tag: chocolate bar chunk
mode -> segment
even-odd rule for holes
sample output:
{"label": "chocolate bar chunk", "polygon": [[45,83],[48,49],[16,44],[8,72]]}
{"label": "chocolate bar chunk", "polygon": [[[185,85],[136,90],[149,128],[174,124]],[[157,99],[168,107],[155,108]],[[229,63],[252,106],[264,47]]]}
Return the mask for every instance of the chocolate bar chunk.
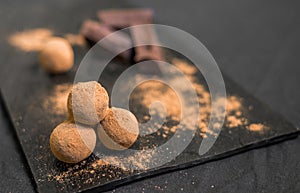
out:
{"label": "chocolate bar chunk", "polygon": [[135,46],[138,45],[145,45],[143,46],[138,46],[135,48],[135,52],[134,61],[138,62],[146,60],[163,60],[163,57],[161,47],[159,46],[159,42],[157,38],[156,33],[154,30],[152,25],[146,25],[142,26],[134,27],[130,29],[133,40]]}
{"label": "chocolate bar chunk", "polygon": [[[139,62],[149,60],[157,60],[162,61],[164,60],[161,47],[159,46],[159,42],[157,38],[156,33],[152,25],[137,26],[130,29],[132,39],[125,33],[118,32],[118,36],[107,36],[114,32],[112,28],[106,24],[97,22],[97,21],[88,20],[83,23],[81,30],[81,33],[84,37],[93,42],[96,43],[106,36],[109,38],[106,44],[101,44],[102,47],[115,54],[119,54],[121,50],[123,50],[132,47],[134,44],[134,52],[132,52],[132,49],[123,52],[119,55],[128,62]],[[148,73],[159,73],[160,71],[158,65],[154,62],[148,62],[148,64],[142,67],[142,71]],[[132,25],[136,25],[138,23],[133,22]]]}
{"label": "chocolate bar chunk", "polygon": [[107,10],[99,11],[98,14],[98,18],[104,23],[110,26],[121,29],[121,28],[125,28],[133,25],[134,24],[146,24],[153,23],[153,14],[154,14],[152,9],[113,9],[111,10]]}
{"label": "chocolate bar chunk", "polygon": [[[83,24],[81,28],[80,32],[84,37],[93,42],[96,43],[108,35],[109,35],[115,31],[105,24],[90,20],[86,20]],[[122,50],[132,47],[132,42],[129,36],[125,33],[118,32],[118,35],[110,36],[108,38],[105,44],[101,43],[103,44],[100,45],[109,51],[115,54],[119,54]],[[121,53],[120,56],[127,61],[130,61],[132,57],[131,56],[131,50],[127,50],[127,51]]]}

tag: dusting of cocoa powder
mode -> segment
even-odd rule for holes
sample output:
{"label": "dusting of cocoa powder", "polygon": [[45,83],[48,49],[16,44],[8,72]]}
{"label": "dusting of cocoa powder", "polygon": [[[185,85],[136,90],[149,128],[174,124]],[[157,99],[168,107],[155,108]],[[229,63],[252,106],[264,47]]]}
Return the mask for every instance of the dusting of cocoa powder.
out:
{"label": "dusting of cocoa powder", "polygon": [[252,123],[254,124],[250,124],[248,127],[249,131],[258,132],[260,133],[264,131],[265,127],[264,125],[260,123],[256,124]]}
{"label": "dusting of cocoa powder", "polygon": [[67,113],[67,107],[66,105],[68,96],[72,87],[72,85],[68,83],[64,83],[66,84],[62,84],[56,85],[50,95],[46,98],[45,99],[42,105],[43,105],[43,108],[48,110],[51,113],[57,115],[66,115]]}
{"label": "dusting of cocoa powder", "polygon": [[131,100],[135,101],[136,100],[144,106],[147,107],[151,107],[149,106],[157,101],[158,101],[162,103],[167,112],[167,116],[174,120],[178,120],[179,121],[181,117],[181,111],[180,102],[178,97],[174,90],[172,89],[167,85],[166,84],[159,81],[151,80],[152,81],[147,81],[139,85],[135,90],[135,91],[134,95],[131,95]]}
{"label": "dusting of cocoa powder", "polygon": [[[103,156],[97,155],[97,157],[101,157],[101,159],[96,159],[90,163],[85,160],[81,162],[74,165],[70,165],[67,170],[55,175],[51,173],[47,174],[48,181],[52,181],[54,180],[58,182],[64,184],[67,180],[69,181],[71,176],[73,177],[75,176],[79,178],[86,175],[93,176],[87,179],[82,183],[86,184],[90,183],[94,179],[104,178],[107,179],[114,179],[120,175],[121,175],[121,172],[128,171],[132,172],[134,170],[148,170],[148,165],[152,162],[151,158],[153,157],[154,151],[147,151],[147,155],[144,150],[135,152],[133,155],[127,156]],[[55,171],[52,172],[55,173]]]}
{"label": "dusting of cocoa powder", "polygon": [[227,126],[231,128],[233,127],[237,127],[241,125],[242,125],[242,120],[235,116],[231,115],[229,116],[227,116]]}
{"label": "dusting of cocoa powder", "polygon": [[37,29],[27,30],[13,34],[9,37],[9,43],[14,46],[22,50],[27,52],[32,51],[38,51],[42,49],[45,43],[53,34],[54,33],[50,30],[46,28],[35,28]]}
{"label": "dusting of cocoa powder", "polygon": [[[136,101],[148,109],[152,103],[156,101],[160,101],[164,106],[167,112],[167,116],[173,120],[180,121],[181,117],[181,108],[180,104],[179,99],[174,91],[169,87],[163,83],[156,81],[148,81],[139,85],[135,90],[135,94],[131,96],[131,100]],[[206,137],[209,135],[216,136],[217,134],[215,130],[210,130],[208,127],[211,111],[211,97],[209,91],[205,87],[205,86],[195,81],[197,78],[196,76],[197,68],[189,64],[187,61],[179,59],[173,59],[172,62],[180,71],[184,72],[185,76],[192,84],[197,94],[200,107],[200,114],[198,120],[198,127],[200,130],[200,137]],[[241,126],[247,128],[248,122],[247,118],[243,114],[244,109],[242,103],[242,98],[235,96],[229,96],[225,98],[219,97],[214,101],[216,105],[222,109],[224,102],[226,102],[226,109],[225,126],[228,128],[237,128]],[[167,127],[161,127],[166,131],[161,135],[166,138],[169,132],[169,131],[174,132],[178,129],[175,125],[171,129]],[[180,129],[190,129],[193,127],[187,121],[185,127]],[[150,132],[155,131],[159,128],[152,127],[154,128],[141,128],[146,129]],[[178,84],[179,88],[184,92],[187,86]],[[136,75],[137,81],[142,79],[142,75]],[[218,128],[221,126],[217,123],[215,123],[213,128]],[[222,110],[216,116],[217,120],[221,115]],[[143,121],[147,121],[150,117],[145,116]],[[170,81],[177,78],[174,77],[170,76]],[[156,112],[157,116],[162,116],[160,112]],[[185,107],[192,110],[193,107]],[[157,133],[159,136],[160,134],[158,131]],[[160,127],[159,123],[157,126]],[[184,100],[189,100],[185,98]]]}
{"label": "dusting of cocoa powder", "polygon": [[65,34],[64,37],[71,45],[83,46],[82,47],[86,46],[86,42],[85,38],[81,35],[77,34]]}
{"label": "dusting of cocoa powder", "polygon": [[175,63],[175,66],[181,70],[185,75],[192,75],[196,73],[197,71],[197,70],[194,66],[188,65],[187,64],[184,60],[181,60],[176,58],[172,61],[174,65]]}
{"label": "dusting of cocoa powder", "polygon": [[[30,29],[14,33],[8,39],[9,44],[21,50],[26,52],[39,51],[43,48],[45,44],[49,39],[53,37],[53,31],[49,29],[45,28],[36,28],[34,29]],[[82,36],[78,34],[66,34],[62,36],[72,45],[82,46],[82,47],[86,46],[86,41],[83,36]]]}

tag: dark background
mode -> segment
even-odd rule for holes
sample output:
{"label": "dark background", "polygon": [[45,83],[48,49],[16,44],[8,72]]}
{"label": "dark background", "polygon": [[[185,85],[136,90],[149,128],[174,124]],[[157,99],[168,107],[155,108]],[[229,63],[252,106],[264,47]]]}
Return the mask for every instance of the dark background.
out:
{"label": "dark background", "polygon": [[[222,1],[212,0],[206,1],[154,0],[150,1],[126,0],[127,5],[152,7],[156,10],[156,22],[177,27],[186,31],[197,37],[211,52],[222,70],[247,90],[266,103],[273,109],[281,113],[296,126],[300,128],[300,67],[299,63],[300,49],[300,1],[294,0],[230,0]],[[146,179],[117,188],[114,192],[251,192],[300,192],[300,138],[270,146],[254,150],[221,160],[191,168]],[[31,180],[31,176],[13,128],[1,102],[0,118],[0,192],[34,192],[33,180]],[[39,13],[48,8],[52,9],[58,7],[62,12],[72,4],[83,12],[91,11],[86,17],[93,16],[103,3],[109,4],[113,7],[120,7],[117,1],[97,1],[87,0],[75,1],[71,0],[59,1],[15,1],[0,1],[0,8],[1,25],[0,35],[2,44],[10,28],[22,29],[26,27],[26,22],[42,19],[33,15]],[[5,46],[0,46],[0,73],[5,72],[6,59],[12,56],[5,52]],[[13,21],[19,16],[19,26],[8,21]],[[2,78],[0,83],[4,85],[6,81]],[[79,28],[75,24],[72,28]],[[96,6],[83,6],[92,4]],[[76,16],[72,16],[75,21]]]}

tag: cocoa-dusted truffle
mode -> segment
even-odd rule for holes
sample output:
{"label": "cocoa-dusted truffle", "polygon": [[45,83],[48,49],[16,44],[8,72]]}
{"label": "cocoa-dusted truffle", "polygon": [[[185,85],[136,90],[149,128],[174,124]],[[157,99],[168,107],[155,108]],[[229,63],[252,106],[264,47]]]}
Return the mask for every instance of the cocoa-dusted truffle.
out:
{"label": "cocoa-dusted truffle", "polygon": [[88,82],[83,82],[75,84],[72,89],[68,97],[68,102],[67,106],[68,106],[69,117],[73,118],[77,122],[88,125],[94,125],[98,124],[102,120],[103,120],[106,114],[108,108],[109,102],[109,98],[107,92],[104,87],[101,86],[98,82],[94,81]]}
{"label": "cocoa-dusted truffle", "polygon": [[56,37],[54,38],[50,38],[45,44],[40,52],[39,57],[39,61],[42,67],[48,72],[52,74],[57,74],[64,73],[68,71],[72,68],[74,61],[74,53],[72,48],[68,41],[62,38]]}
{"label": "cocoa-dusted truffle", "polygon": [[90,156],[94,149],[96,144],[96,136],[95,132],[93,128],[86,127],[67,121],[58,125],[53,131],[50,137],[50,146],[51,150],[56,158],[61,161],[68,163],[76,163],[81,161]]}
{"label": "cocoa-dusted truffle", "polygon": [[118,108],[113,108],[109,109],[107,114],[103,120],[101,122],[98,127],[98,136],[103,144],[108,148],[116,150],[120,150],[129,148],[136,140],[139,134],[139,129],[137,120],[135,116],[129,111],[124,109]]}

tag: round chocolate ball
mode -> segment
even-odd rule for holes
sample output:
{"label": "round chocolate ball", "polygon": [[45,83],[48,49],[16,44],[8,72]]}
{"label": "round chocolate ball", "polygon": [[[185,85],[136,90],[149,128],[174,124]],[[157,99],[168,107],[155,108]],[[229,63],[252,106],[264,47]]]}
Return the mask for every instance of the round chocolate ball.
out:
{"label": "round chocolate ball", "polygon": [[74,59],[74,53],[72,48],[68,41],[62,38],[56,37],[54,38],[50,38],[45,44],[40,52],[39,56],[39,60],[40,64],[48,73],[53,74],[59,74],[64,73],[68,71],[73,67]]}
{"label": "round chocolate ball", "polygon": [[77,122],[92,126],[98,124],[102,120],[103,120],[107,112],[109,103],[109,97],[107,92],[105,88],[101,86],[98,82],[94,81],[88,82],[81,82],[74,85],[68,97],[68,103],[67,105],[68,109],[69,117],[73,118]]}
{"label": "round chocolate ball", "polygon": [[109,109],[107,114],[103,120],[99,123],[97,131],[98,131],[98,136],[102,143],[108,148],[115,150],[121,150],[126,149],[133,145],[137,138],[139,134],[139,131],[138,122],[135,116],[129,111],[125,109],[117,108],[112,107],[114,108]]}
{"label": "round chocolate ball", "polygon": [[96,135],[94,129],[80,125],[68,121],[60,124],[55,128],[51,134],[50,139],[50,146],[51,150],[56,158],[61,161],[68,163],[77,163],[85,159],[91,155],[95,147],[96,143]]}

